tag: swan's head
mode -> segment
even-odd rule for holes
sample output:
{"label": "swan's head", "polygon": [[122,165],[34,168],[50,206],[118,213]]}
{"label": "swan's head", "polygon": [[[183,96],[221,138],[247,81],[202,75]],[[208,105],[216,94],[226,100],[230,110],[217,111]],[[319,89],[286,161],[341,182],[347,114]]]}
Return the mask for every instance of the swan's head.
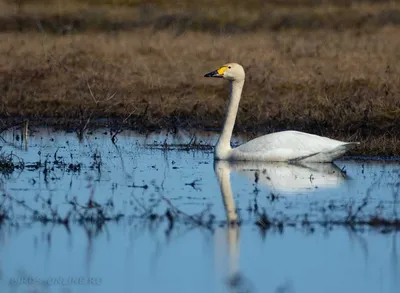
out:
{"label": "swan's head", "polygon": [[245,79],[245,73],[243,68],[240,64],[234,63],[229,63],[222,66],[218,69],[208,73],[203,76],[205,77],[209,77],[224,78],[228,80],[233,81],[238,80],[236,81],[241,81]]}

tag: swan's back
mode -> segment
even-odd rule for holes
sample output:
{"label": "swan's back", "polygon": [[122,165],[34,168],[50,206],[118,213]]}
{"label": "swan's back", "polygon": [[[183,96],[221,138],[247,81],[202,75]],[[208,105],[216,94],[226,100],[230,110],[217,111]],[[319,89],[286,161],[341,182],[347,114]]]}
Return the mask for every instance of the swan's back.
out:
{"label": "swan's back", "polygon": [[311,162],[331,162],[338,157],[354,146],[357,143],[349,143],[302,132],[294,131],[281,131],[256,138],[232,150],[231,157],[236,160],[282,161],[299,160]]}

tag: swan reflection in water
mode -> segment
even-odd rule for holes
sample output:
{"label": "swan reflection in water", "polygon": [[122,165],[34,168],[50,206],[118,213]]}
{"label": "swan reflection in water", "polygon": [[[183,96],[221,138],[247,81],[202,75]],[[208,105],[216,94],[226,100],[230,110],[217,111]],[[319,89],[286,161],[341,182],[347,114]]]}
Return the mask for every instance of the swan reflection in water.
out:
{"label": "swan reflection in water", "polygon": [[227,170],[226,172],[233,171],[242,175],[253,181],[255,181],[259,184],[268,186],[271,192],[278,192],[290,194],[295,194],[303,192],[309,192],[318,188],[335,188],[344,183],[349,177],[340,170],[336,165],[329,163],[318,163],[296,164],[282,163],[252,162],[224,162],[222,161],[215,164],[215,170],[218,177],[218,168]]}
{"label": "swan reflection in water", "polygon": [[[230,224],[226,227],[218,228],[215,234],[216,248],[215,253],[218,259],[218,274],[224,275],[228,272],[228,280],[232,283],[238,284],[245,281],[239,272],[239,227],[237,224],[238,216],[232,191],[230,179],[230,175],[232,171],[245,175],[252,181],[257,180],[258,184],[264,184],[268,186],[271,191],[289,194],[297,194],[305,191],[309,192],[317,188],[334,188],[344,183],[348,178],[336,165],[328,163],[326,164],[316,163],[300,164],[256,162],[239,162],[217,161],[214,164],[214,168],[220,187],[227,219]],[[228,268],[222,267],[227,264]]]}

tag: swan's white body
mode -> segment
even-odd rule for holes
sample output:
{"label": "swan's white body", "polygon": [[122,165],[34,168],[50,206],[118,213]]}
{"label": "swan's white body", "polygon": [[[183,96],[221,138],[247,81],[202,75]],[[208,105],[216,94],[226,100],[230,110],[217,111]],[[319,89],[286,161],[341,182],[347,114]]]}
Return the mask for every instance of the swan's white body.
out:
{"label": "swan's white body", "polygon": [[288,161],[315,162],[331,162],[344,154],[355,143],[348,143],[335,140],[324,137],[296,131],[283,131],[262,136],[252,140],[236,148],[228,150],[225,154],[218,153],[217,158],[220,159],[237,160],[252,161],[271,161],[275,162]]}
{"label": "swan's white body", "polygon": [[265,135],[252,140],[235,148],[231,148],[230,142],[236,118],[245,78],[244,68],[240,65],[235,63],[231,63],[223,66],[219,69],[204,75],[207,77],[222,77],[230,81],[231,88],[230,99],[226,114],[223,130],[215,148],[215,159],[220,160],[247,161],[259,161],[282,162],[294,161],[323,163],[328,162],[332,162],[357,144],[357,142],[344,142],[320,136],[297,131],[283,131]]}

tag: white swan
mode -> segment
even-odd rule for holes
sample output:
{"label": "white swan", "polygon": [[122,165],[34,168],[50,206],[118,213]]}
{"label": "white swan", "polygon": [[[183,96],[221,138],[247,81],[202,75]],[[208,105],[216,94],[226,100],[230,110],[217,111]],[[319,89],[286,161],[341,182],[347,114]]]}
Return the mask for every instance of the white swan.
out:
{"label": "white swan", "polygon": [[359,142],[344,142],[324,137],[297,131],[284,131],[273,133],[256,138],[235,148],[231,148],[230,142],[234,126],[245,78],[245,73],[243,67],[236,63],[228,63],[216,70],[208,73],[203,76],[210,77],[224,78],[229,80],[231,89],[230,95],[230,99],[225,118],[223,129],[215,148],[215,159],[220,160],[247,161],[276,161],[274,162],[291,161],[314,162],[320,163],[325,162],[331,162],[340,157]]}

